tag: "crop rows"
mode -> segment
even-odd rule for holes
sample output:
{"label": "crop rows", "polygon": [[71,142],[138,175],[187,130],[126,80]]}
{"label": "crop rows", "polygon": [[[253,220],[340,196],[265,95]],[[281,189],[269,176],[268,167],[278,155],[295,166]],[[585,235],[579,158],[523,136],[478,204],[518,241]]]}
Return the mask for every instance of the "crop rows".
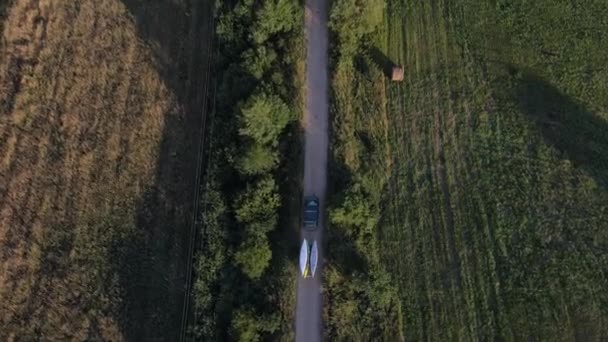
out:
{"label": "crop rows", "polygon": [[[390,177],[385,197],[381,235],[383,259],[400,289],[406,339],[467,340],[515,339],[530,336],[561,339],[584,333],[595,339],[607,332],[601,326],[607,315],[599,309],[606,299],[597,291],[606,285],[605,275],[591,276],[591,270],[600,271],[607,261],[599,256],[607,240],[597,229],[606,226],[605,194],[588,174],[574,167],[546,143],[515,104],[506,100],[512,94],[491,84],[501,73],[489,65],[489,52],[476,50],[469,35],[477,33],[473,23],[487,22],[490,18],[468,17],[474,7],[482,14],[485,5],[447,1],[407,2],[394,1],[389,4],[385,27],[379,31],[377,43],[391,61],[404,66],[406,74],[404,82],[387,84],[391,160]],[[567,299],[569,293],[578,292],[576,298]],[[590,213],[585,219],[577,210]],[[574,254],[583,259],[575,263]],[[582,306],[589,311],[580,313]]]}

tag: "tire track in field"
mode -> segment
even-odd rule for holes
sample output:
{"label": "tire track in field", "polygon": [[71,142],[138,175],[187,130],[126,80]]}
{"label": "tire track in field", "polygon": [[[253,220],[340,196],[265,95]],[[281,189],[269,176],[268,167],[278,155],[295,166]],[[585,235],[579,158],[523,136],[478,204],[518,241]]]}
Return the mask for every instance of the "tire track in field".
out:
{"label": "tire track in field", "polygon": [[[465,66],[455,40],[448,41],[448,31],[452,37],[455,31],[452,4],[447,2],[439,15],[449,19],[441,22],[445,23],[442,52],[446,62],[444,66],[445,70],[449,112],[453,115],[448,121],[444,121],[443,128],[447,135],[443,140],[448,142],[452,148],[451,153],[445,153],[450,158],[446,162],[451,166],[447,171],[448,180],[451,180],[450,187],[453,193],[451,197],[457,199],[452,202],[455,219],[454,225],[455,229],[454,234],[457,252],[462,258],[460,263],[462,279],[461,285],[455,290],[460,294],[462,302],[461,306],[470,308],[467,310],[460,310],[467,318],[460,321],[459,326],[463,327],[467,326],[466,322],[477,322],[474,326],[479,327],[478,294],[482,293],[482,289],[478,287],[478,279],[472,277],[479,273],[474,271],[477,264],[477,252],[476,241],[470,237],[477,235],[472,231],[476,224],[468,220],[479,214],[479,210],[473,209],[465,203],[470,203],[470,198],[475,192],[475,186],[465,181],[470,179],[469,174],[473,168],[467,162],[469,153],[462,154],[463,149],[467,151],[467,138],[472,135],[472,131],[460,131],[459,127],[463,121],[462,113],[459,109],[463,103],[468,107],[469,97],[465,91],[460,97],[458,93],[459,89],[473,88],[472,78],[458,78]],[[470,338],[476,335],[477,328],[470,328],[469,333]],[[465,111],[465,116],[473,116],[472,111]],[[460,191],[466,186],[470,191]],[[460,176],[461,172],[464,176]]]}
{"label": "tire track in field", "polygon": [[[457,199],[456,204],[459,212],[464,214],[464,219],[460,223],[462,229],[460,237],[465,247],[463,251],[464,285],[464,297],[468,319],[468,330],[470,338],[476,338],[480,323],[479,301],[478,294],[483,291],[479,286],[478,278],[472,278],[479,270],[477,252],[479,248],[477,241],[472,237],[477,235],[472,230],[477,223],[466,220],[477,214],[477,210],[466,204],[471,203],[471,197],[475,190],[474,184],[466,184],[472,191],[462,192],[456,192]],[[473,111],[470,107],[469,99],[474,93],[474,86],[472,82],[471,73],[466,70],[466,63],[463,59],[465,53],[461,51],[456,55],[459,57],[457,67],[459,71],[456,77],[461,76],[455,80],[459,87],[463,87],[461,95],[455,95],[456,107],[463,109],[465,126],[463,131],[458,130],[460,120],[455,123],[454,150],[460,165],[454,171],[454,179],[461,179],[457,174],[463,174],[462,179],[470,179],[469,173],[472,168],[467,164],[468,159],[467,147],[467,141],[462,141],[461,137],[472,136]]]}
{"label": "tire track in field", "polygon": [[[387,128],[386,135],[386,140],[388,157],[392,166],[392,171],[389,175],[386,186],[388,193],[386,200],[388,201],[388,208],[382,213],[388,217],[388,229],[381,230],[383,240],[392,242],[390,248],[385,248],[381,249],[383,259],[388,260],[394,260],[389,264],[389,269],[399,273],[399,278],[402,278],[401,270],[395,264],[395,260],[391,258],[391,253],[399,248],[399,237],[397,236],[398,230],[393,228],[397,226],[397,218],[396,211],[391,209],[396,207],[398,190],[396,182],[396,174],[400,174],[400,164],[395,161],[394,154],[399,149],[391,149],[392,137],[394,137],[394,124],[389,124],[399,116],[392,113],[401,113],[401,104],[396,105],[391,99],[395,97],[395,88],[389,83],[385,83],[385,96]],[[385,24],[386,34],[386,40],[382,42],[383,51],[389,51],[388,58],[390,59],[399,54],[399,50],[400,46],[395,46],[394,41],[401,41],[400,37],[394,38],[396,34],[394,24],[400,16],[401,12],[392,13],[385,11],[386,19]]]}
{"label": "tire track in field", "polygon": [[[412,212],[412,219],[410,223],[411,240],[414,248],[414,271],[417,276],[413,294],[416,299],[419,318],[420,340],[429,340],[434,329],[435,322],[431,308],[430,282],[428,269],[430,265],[427,258],[428,240],[425,230],[428,226],[426,211],[427,205],[425,198],[427,179],[428,163],[424,146],[427,146],[425,139],[428,122],[424,109],[427,98],[421,90],[425,87],[426,79],[424,74],[426,45],[425,18],[412,12],[411,17],[415,16],[412,39],[412,45],[406,48],[415,50],[413,63],[416,67],[410,75],[413,86],[411,90],[414,95],[411,100],[412,115],[408,121],[410,125],[408,139],[412,152],[410,157],[413,161],[411,166],[412,194],[411,208]],[[412,7],[409,11],[415,11]]]}
{"label": "tire track in field", "polygon": [[[485,201],[477,200],[484,191],[473,181],[475,176],[471,175],[470,171],[476,168],[470,162],[471,154],[463,152],[469,148],[474,135],[474,125],[475,119],[472,113],[487,111],[488,107],[475,109],[476,105],[471,105],[469,99],[479,95],[487,90],[482,71],[473,64],[465,46],[460,54],[462,60],[457,77],[462,81],[463,91],[462,96],[457,97],[457,108],[461,108],[465,114],[465,129],[464,134],[470,136],[469,140],[458,139],[458,127],[461,121],[455,121],[456,132],[453,136],[456,158],[460,167],[452,173],[457,184],[465,185],[458,179],[465,179],[466,186],[475,191],[456,194],[460,199],[456,202],[461,211],[470,215],[475,221],[471,223],[462,222],[464,229],[469,231],[461,236],[467,246],[477,246],[464,255],[465,259],[463,265],[473,264],[478,271],[466,273],[478,275],[468,287],[468,291],[478,298],[469,303],[476,314],[476,328],[470,330],[472,335],[476,331],[482,331],[480,320],[493,322],[490,326],[496,326],[499,321],[500,309],[500,298],[495,289],[494,284],[498,283],[495,264],[493,264],[495,249],[493,241],[488,239],[488,230],[487,213]],[[454,10],[448,6],[446,16],[451,17],[459,10]],[[495,336],[491,329],[481,336],[488,338]],[[487,237],[481,242],[471,236]],[[454,20],[450,20],[450,30],[454,31]],[[444,50],[447,56],[449,48],[446,44]],[[481,308],[485,308],[484,314],[478,310]],[[472,260],[466,258],[470,253]],[[457,85],[461,83],[456,79]],[[479,272],[482,268],[485,272]],[[465,20],[465,17],[458,20]],[[486,256],[482,256],[485,252]]]}
{"label": "tire track in field", "polygon": [[[401,32],[405,32],[405,43],[402,48],[406,49],[406,61],[408,75],[403,86],[393,85],[393,101],[398,103],[399,109],[395,119],[398,123],[393,126],[394,135],[400,148],[396,149],[395,158],[399,172],[395,175],[397,187],[397,202],[394,209],[399,220],[392,229],[401,237],[400,241],[405,242],[406,252],[394,253],[401,256],[409,266],[396,268],[404,275],[400,278],[402,283],[401,288],[405,287],[406,291],[402,298],[408,302],[410,307],[408,311],[413,309],[413,314],[409,314],[409,320],[406,319],[406,333],[417,335],[419,339],[427,339],[429,330],[427,326],[432,321],[424,316],[429,313],[424,309],[427,305],[427,299],[417,294],[426,293],[426,279],[424,271],[424,238],[417,232],[424,224],[418,208],[416,194],[416,179],[420,173],[416,171],[418,167],[414,161],[418,159],[420,140],[422,136],[419,131],[423,123],[421,114],[418,109],[422,100],[419,96],[420,92],[414,90],[420,86],[419,73],[412,67],[421,61],[414,53],[421,51],[412,47],[420,43],[419,31],[420,25],[406,20],[407,25],[415,24],[410,31],[401,26]],[[410,327],[418,327],[418,331],[412,332],[408,331],[408,323]]]}
{"label": "tire track in field", "polygon": [[[421,45],[425,43],[426,34],[422,16],[417,16],[415,21],[405,20],[411,29],[405,30],[406,44],[406,69],[408,74],[401,95],[397,86],[392,87],[396,90],[390,94],[399,104],[400,110],[398,114],[399,123],[394,128],[398,143],[402,148],[397,150],[396,157],[399,167],[393,183],[397,184],[398,200],[393,209],[397,214],[397,221],[393,229],[401,232],[402,240],[411,245],[407,254],[401,254],[405,262],[410,264],[408,273],[412,273],[417,276],[405,275],[404,286],[414,292],[407,291],[402,298],[415,307],[415,313],[406,324],[420,329],[415,333],[405,328],[409,335],[417,334],[419,339],[427,339],[436,329],[434,310],[428,308],[433,306],[433,280],[430,273],[425,271],[427,265],[433,268],[436,262],[432,255],[428,256],[427,251],[435,248],[433,239],[428,239],[424,232],[424,228],[430,225],[434,216],[422,208],[429,208],[425,195],[428,182],[424,180],[429,169],[428,152],[425,148],[429,121],[423,110],[428,100],[420,90],[428,83],[423,74],[424,66],[423,49]],[[410,163],[410,161],[421,161],[427,159],[426,163]],[[407,13],[414,11],[410,6]],[[398,267],[401,274],[403,267]],[[404,196],[411,197],[408,201]],[[427,296],[418,295],[423,293]]]}
{"label": "tire track in field", "polygon": [[435,165],[433,155],[433,132],[435,124],[432,113],[429,109],[433,108],[434,97],[433,93],[436,76],[437,59],[434,53],[434,43],[433,20],[430,2],[425,2],[419,6],[420,13],[416,14],[420,19],[418,31],[420,44],[417,48],[420,52],[421,59],[419,76],[422,81],[418,90],[422,96],[422,100],[419,104],[418,111],[422,115],[418,117],[420,124],[418,134],[421,140],[417,143],[420,153],[418,158],[422,163],[419,170],[418,193],[419,209],[422,215],[421,234],[424,246],[421,252],[426,265],[421,271],[425,276],[425,290],[427,305],[425,309],[425,314],[430,320],[425,334],[435,341],[445,339],[445,330],[440,328],[446,324],[446,317],[443,305],[444,290],[440,284],[440,278],[445,251],[441,234],[441,216],[435,204],[437,200],[435,189],[436,180],[433,176]]}
{"label": "tire track in field", "polygon": [[[429,86],[432,100],[429,105],[434,119],[431,139],[433,148],[432,154],[433,158],[433,196],[440,205],[434,207],[438,215],[432,216],[441,218],[434,225],[434,240],[442,247],[434,252],[435,257],[441,256],[441,262],[436,265],[434,270],[441,280],[437,285],[443,297],[441,303],[435,310],[441,312],[439,326],[451,326],[454,318],[445,312],[458,312],[457,296],[448,299],[448,294],[453,288],[449,285],[455,282],[458,294],[461,287],[461,278],[460,259],[456,249],[454,235],[455,228],[447,170],[448,166],[446,162],[444,147],[445,142],[444,133],[444,116],[450,113],[444,109],[450,104],[442,95],[445,91],[441,80],[446,76],[441,74],[443,70],[443,65],[448,62],[442,59],[438,46],[439,38],[439,32],[436,24],[442,20],[437,13],[438,3],[432,2],[427,4],[425,11],[428,17],[429,33],[428,41],[430,46],[429,51],[431,85]],[[451,338],[444,335],[438,339]]]}
{"label": "tire track in field", "polygon": [[[462,317],[466,315],[466,310],[459,309],[466,305],[463,294],[463,274],[466,274],[466,259],[464,263],[461,257],[463,244],[461,240],[463,224],[457,221],[458,207],[458,190],[461,184],[456,174],[462,161],[458,158],[450,158],[453,154],[453,150],[458,141],[454,127],[457,122],[457,115],[454,110],[455,100],[452,95],[453,85],[451,81],[452,73],[452,68],[458,68],[459,62],[453,59],[450,50],[455,42],[449,40],[448,35],[451,28],[449,24],[453,22],[449,12],[449,3],[440,0],[434,16],[438,17],[436,29],[438,33],[436,41],[438,42],[437,53],[442,60],[440,70],[442,77],[443,92],[439,99],[445,104],[445,120],[442,116],[439,123],[439,132],[436,137],[436,141],[440,141],[441,150],[436,151],[440,161],[439,177],[443,180],[442,189],[442,194],[444,198],[444,205],[447,209],[448,223],[447,232],[449,239],[448,243],[452,246],[451,255],[457,257],[450,260],[450,264],[456,264],[457,269],[452,270],[456,275],[451,277],[448,285],[452,307],[451,311],[456,318],[455,323],[459,326],[465,326],[466,319]],[[458,334],[459,338],[465,337]],[[447,167],[441,167],[442,163]]]}

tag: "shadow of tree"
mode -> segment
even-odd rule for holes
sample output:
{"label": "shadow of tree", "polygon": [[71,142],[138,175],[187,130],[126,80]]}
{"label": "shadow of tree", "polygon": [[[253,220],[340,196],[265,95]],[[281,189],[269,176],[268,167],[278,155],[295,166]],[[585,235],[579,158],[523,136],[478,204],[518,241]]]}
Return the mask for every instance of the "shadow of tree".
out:
{"label": "shadow of tree", "polygon": [[[363,256],[359,252],[355,243],[356,236],[349,236],[344,229],[333,225],[329,216],[325,219],[326,225],[326,244],[331,245],[331,248],[325,256],[326,262],[331,264],[338,269],[345,275],[349,276],[357,272],[367,273],[368,267],[367,262]],[[348,189],[354,183],[354,177],[351,169],[335,156],[331,156],[328,167],[330,171],[327,194],[334,194],[326,200],[329,204],[328,209],[328,214],[336,204],[343,202],[345,194],[344,189]]]}
{"label": "shadow of tree", "polygon": [[345,234],[344,230],[333,228],[335,229],[328,229],[328,242],[332,247],[331,252],[327,257],[328,261],[341,271],[346,277],[351,276],[356,273],[367,274],[369,269],[367,261],[358,250],[352,237]]}
{"label": "shadow of tree", "polygon": [[531,120],[541,133],[546,142],[558,150],[577,167],[583,168],[603,186],[608,185],[608,122],[594,114],[582,104],[565,94],[545,80],[529,71],[523,70],[508,64],[506,68],[510,75],[515,77],[515,96],[519,109]]}
{"label": "shadow of tree", "polygon": [[191,235],[191,224],[201,213],[195,211],[200,185],[195,181],[199,174],[200,149],[204,146],[206,117],[209,107],[208,97],[210,84],[209,65],[212,55],[211,47],[213,27],[213,10],[214,2],[209,0],[193,2],[183,0],[165,1],[122,0],[135,20],[139,36],[152,51],[157,71],[179,102],[181,113],[166,113],[163,134],[157,158],[155,182],[139,201],[137,212],[137,228],[142,240],[134,244],[128,253],[139,257],[133,259],[137,267],[126,267],[120,270],[120,278],[126,293],[121,329],[128,340],[141,341],[165,340],[172,341],[179,339],[183,302],[188,276],[186,267],[188,262],[190,241],[196,237]]}
{"label": "shadow of tree", "polygon": [[302,170],[303,154],[301,137],[305,134],[302,128],[298,123],[293,123],[286,129],[288,132],[281,143],[280,150],[280,154],[286,156],[281,161],[277,174],[280,189],[285,189],[282,200],[282,205],[279,212],[279,221],[278,228],[269,233],[269,240],[272,244],[272,250],[277,254],[277,258],[273,257],[273,262],[282,263],[281,259],[290,261],[296,264],[298,259],[300,244],[299,238],[300,226],[300,216],[302,205],[302,181],[303,177]]}

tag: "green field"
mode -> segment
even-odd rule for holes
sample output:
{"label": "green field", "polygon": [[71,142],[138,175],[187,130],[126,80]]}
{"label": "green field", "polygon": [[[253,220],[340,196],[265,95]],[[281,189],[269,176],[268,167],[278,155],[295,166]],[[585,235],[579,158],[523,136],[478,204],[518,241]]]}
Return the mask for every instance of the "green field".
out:
{"label": "green field", "polygon": [[[608,170],[608,70],[605,65],[608,55],[608,3],[593,0],[579,6],[568,1],[433,1],[420,2],[388,1],[384,17],[374,32],[364,35],[355,53],[349,54],[344,41],[333,50],[334,179],[350,178],[344,185],[350,195],[355,187],[367,201],[368,218],[372,217],[373,234],[361,229],[364,223],[345,225],[343,220],[335,220],[329,241],[353,241],[355,246],[370,240],[356,252],[364,257],[366,268],[373,264],[392,279],[384,294],[398,300],[399,327],[406,340],[605,340],[608,336],[608,277]],[[348,301],[357,301],[359,312],[372,305],[355,292],[346,296],[329,283],[327,311],[342,310]],[[384,75],[393,64],[404,65],[405,81],[392,83]],[[334,213],[354,208],[337,184]],[[338,321],[329,321],[329,337],[355,336]],[[338,39],[345,36],[336,25]],[[378,283],[372,274],[366,282]],[[368,290],[370,299],[380,296]],[[337,251],[332,259],[341,262]]]}

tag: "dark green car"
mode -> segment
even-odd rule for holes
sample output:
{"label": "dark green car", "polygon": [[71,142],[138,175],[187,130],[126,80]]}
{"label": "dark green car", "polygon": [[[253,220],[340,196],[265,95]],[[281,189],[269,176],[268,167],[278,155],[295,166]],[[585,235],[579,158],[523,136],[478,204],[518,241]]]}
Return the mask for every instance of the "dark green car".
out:
{"label": "dark green car", "polygon": [[304,228],[308,230],[313,230],[318,227],[319,213],[319,201],[317,197],[313,195],[314,196],[306,196],[304,199],[304,203],[303,224]]}

